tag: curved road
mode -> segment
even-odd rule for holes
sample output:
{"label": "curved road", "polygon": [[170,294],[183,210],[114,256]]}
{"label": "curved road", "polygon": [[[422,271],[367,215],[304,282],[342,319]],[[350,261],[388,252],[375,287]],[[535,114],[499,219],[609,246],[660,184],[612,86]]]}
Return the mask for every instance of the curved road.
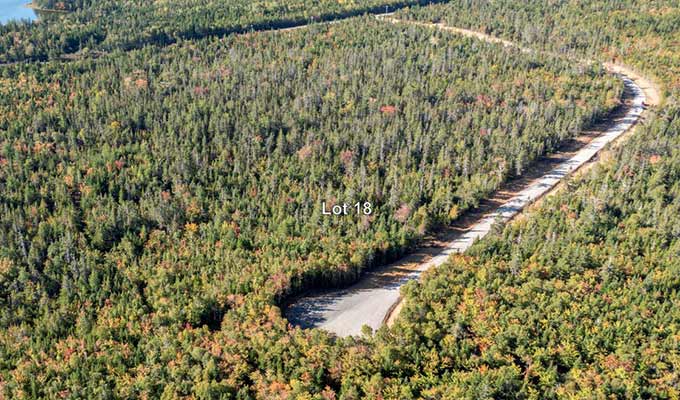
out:
{"label": "curved road", "polygon": [[[658,102],[658,94],[650,82],[621,66],[604,64],[608,71],[621,75],[629,99],[624,115],[618,118],[599,135],[566,160],[557,165],[546,173],[527,184],[504,203],[488,213],[480,215],[466,230],[460,232],[436,249],[421,249],[421,254],[415,254],[391,264],[366,273],[359,282],[347,288],[309,295],[298,299],[286,308],[286,316],[292,324],[305,328],[321,328],[341,336],[360,334],[363,324],[375,329],[380,327],[400,300],[400,287],[410,280],[417,279],[424,271],[442,264],[454,253],[464,252],[477,240],[485,236],[494,224],[507,222],[524,208],[551,190],[562,180],[590,160],[603,148],[629,130],[641,118],[647,93],[652,104]],[[403,21],[383,16],[390,23],[405,23],[445,30],[506,46],[519,47],[510,42],[473,31],[433,24],[410,21]],[[644,92],[638,82],[644,87]]]}

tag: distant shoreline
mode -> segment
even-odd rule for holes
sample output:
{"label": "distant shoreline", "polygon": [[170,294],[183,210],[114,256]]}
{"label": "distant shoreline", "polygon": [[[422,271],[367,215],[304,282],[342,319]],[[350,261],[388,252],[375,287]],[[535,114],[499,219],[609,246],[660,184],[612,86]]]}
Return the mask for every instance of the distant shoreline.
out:
{"label": "distant shoreline", "polygon": [[66,14],[70,12],[66,10],[61,10],[42,8],[32,2],[30,2],[26,4],[25,3],[24,7],[29,8],[35,11],[37,15],[38,12],[42,13],[51,14]]}

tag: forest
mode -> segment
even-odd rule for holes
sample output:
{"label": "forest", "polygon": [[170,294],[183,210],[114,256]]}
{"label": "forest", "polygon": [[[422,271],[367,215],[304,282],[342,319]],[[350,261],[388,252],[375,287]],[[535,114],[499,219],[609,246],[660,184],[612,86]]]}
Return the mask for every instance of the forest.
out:
{"label": "forest", "polygon": [[95,57],[116,50],[128,50],[149,45],[163,46],[180,41],[269,29],[276,29],[376,12],[391,12],[409,5],[426,4],[442,0],[277,0],[273,1],[255,0],[204,1],[188,0],[156,1],[122,0],[36,0],[35,4],[42,10],[56,10],[60,13],[39,12],[40,18],[48,23],[32,23],[16,22],[0,27],[0,63],[27,61],[44,61],[49,59]]}
{"label": "forest", "polygon": [[396,14],[401,18],[440,22],[453,26],[470,28],[532,46],[537,49],[552,51],[566,55],[586,56],[605,61],[624,62],[664,81],[668,90],[676,90],[680,85],[680,71],[677,60],[678,46],[678,28],[680,24],[680,8],[676,2],[663,0],[556,1],[534,0],[521,1],[505,0],[491,1],[481,0],[451,1],[449,4],[413,8]]}
{"label": "forest", "polygon": [[[25,63],[0,67],[0,393],[7,398],[189,398],[430,399],[489,398],[676,398],[678,394],[678,297],[680,180],[677,25],[657,28],[679,13],[671,1],[584,2],[585,12],[568,2],[529,1],[518,12],[515,2],[470,1],[403,10],[398,16],[472,27],[566,55],[562,57],[514,50],[424,28],[397,26],[366,17],[297,31],[220,35],[65,62]],[[353,280],[367,267],[398,256],[430,230],[454,220],[507,180],[617,105],[622,84],[599,67],[574,64],[571,55],[623,60],[659,80],[667,99],[632,136],[592,170],[514,222],[404,289],[405,308],[393,327],[347,339],[290,326],[278,308],[284,298],[307,287],[340,285]],[[320,200],[373,202],[375,216],[326,219],[320,215]],[[534,38],[515,35],[532,29],[543,33]],[[552,46],[550,36],[572,41]],[[627,24],[611,24],[612,13]],[[74,9],[93,5],[70,3]]]}

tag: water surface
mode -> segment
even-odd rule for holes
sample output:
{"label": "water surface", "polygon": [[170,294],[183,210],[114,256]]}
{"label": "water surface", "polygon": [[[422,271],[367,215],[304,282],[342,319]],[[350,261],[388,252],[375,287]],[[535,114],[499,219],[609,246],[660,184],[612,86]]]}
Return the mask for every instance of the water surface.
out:
{"label": "water surface", "polygon": [[36,17],[35,11],[25,6],[30,0],[0,0],[0,24],[4,24],[11,20],[34,20]]}

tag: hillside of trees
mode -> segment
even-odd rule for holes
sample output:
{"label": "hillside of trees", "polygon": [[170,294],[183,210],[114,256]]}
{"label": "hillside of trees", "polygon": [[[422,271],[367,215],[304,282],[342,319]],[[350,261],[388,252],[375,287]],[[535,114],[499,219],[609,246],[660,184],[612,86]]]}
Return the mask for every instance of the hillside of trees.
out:
{"label": "hillside of trees", "polygon": [[[666,90],[666,101],[632,137],[592,171],[524,217],[404,289],[405,307],[395,326],[356,338],[338,339],[322,331],[291,328],[277,306],[285,296],[308,286],[336,285],[355,279],[363,268],[398,255],[431,227],[451,221],[508,178],[617,103],[621,84],[596,67],[586,68],[561,58],[523,53],[427,29],[392,25],[367,18],[292,32],[215,37],[110,54],[95,60],[22,64],[0,67],[0,394],[12,399],[166,398],[452,399],[467,398],[674,398],[678,396],[678,287],[680,180],[677,24],[659,29],[678,12],[674,1],[610,1],[552,2],[531,0],[519,15],[516,3],[466,0],[409,11],[401,17],[447,21],[475,28],[494,27],[489,32],[571,55],[614,57],[658,78]],[[368,200],[374,204],[374,217],[323,218],[319,202],[330,199],[338,202]],[[517,37],[503,26],[543,32],[532,39]],[[577,37],[583,45],[557,48],[550,39]],[[25,29],[31,36],[46,28],[7,26],[2,33]],[[38,45],[51,49],[53,36],[43,36]]]}
{"label": "hillside of trees", "polygon": [[[269,353],[272,320],[285,330],[274,303],[290,293],[311,285],[335,285],[355,279],[364,267],[398,255],[436,223],[447,223],[534,160],[618,104],[622,84],[596,67],[585,67],[552,57],[532,55],[426,29],[395,26],[364,17],[344,23],[285,33],[262,33],[189,42],[164,48],[151,47],[92,60],[18,65],[2,68],[0,84],[1,165],[0,278],[1,371],[5,393],[11,398],[64,396],[74,398],[182,395],[214,392],[243,397],[258,392],[257,385],[271,378],[254,376],[253,366],[265,375],[277,370],[270,358],[242,349],[260,345]],[[321,215],[321,202],[371,201],[374,214],[331,218]],[[214,340],[228,347],[206,351],[185,348],[193,337],[208,346]],[[190,374],[183,368],[195,356],[207,363]],[[302,351],[296,345],[283,351]]]}
{"label": "hillside of trees", "polygon": [[41,23],[14,22],[5,26],[0,24],[0,63],[56,59],[65,57],[96,55],[116,50],[127,50],[148,45],[167,45],[178,41],[215,36],[222,36],[234,33],[297,26],[308,23],[360,15],[369,12],[380,12],[391,11],[411,5],[432,3],[434,0],[342,0],[277,0],[273,1],[255,0],[204,1],[188,0],[156,1],[122,0],[36,0],[35,4],[42,9],[64,11],[69,13],[59,13],[39,12]]}

